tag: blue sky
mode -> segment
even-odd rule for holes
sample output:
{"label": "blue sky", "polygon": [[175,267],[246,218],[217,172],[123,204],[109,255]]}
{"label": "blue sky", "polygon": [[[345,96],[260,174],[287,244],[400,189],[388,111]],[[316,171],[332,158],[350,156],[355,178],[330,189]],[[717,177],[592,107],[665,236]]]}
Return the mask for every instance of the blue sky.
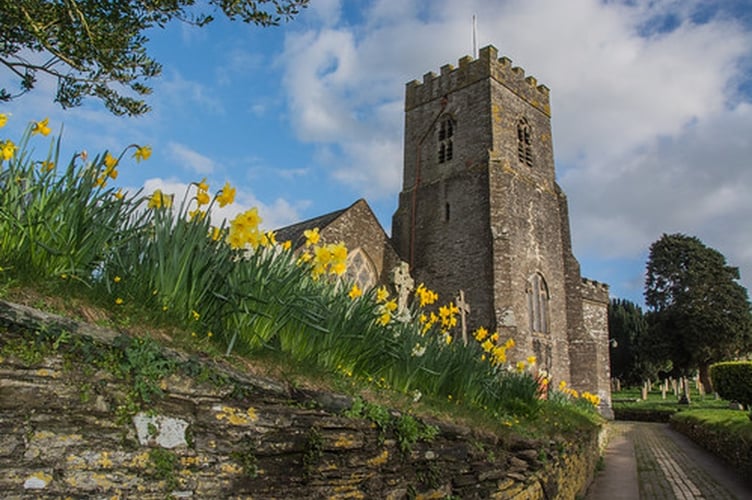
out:
{"label": "blue sky", "polygon": [[[342,208],[365,196],[388,232],[401,184],[404,85],[472,52],[472,15],[477,15],[477,46],[492,45],[551,89],[554,146],[558,180],[568,195],[574,248],[585,276],[611,284],[611,295],[642,302],[643,273],[649,245],[664,233],[681,232],[699,237],[741,269],[743,286],[752,283],[752,7],[747,0],[567,0],[431,0],[379,0],[368,1],[312,0],[309,8],[293,21],[278,28],[258,28],[221,19],[202,29],[176,23],[150,33],[150,54],[164,65],[162,77],[152,81],[151,113],[139,118],[114,117],[93,99],[80,108],[62,111],[51,101],[55,82],[41,80],[37,89],[0,109],[13,115],[2,136],[17,137],[25,122],[48,116],[55,131],[64,123],[64,142],[70,150],[117,151],[131,143],[152,145],[155,154],[148,162],[121,166],[118,184],[131,188],[161,189],[181,194],[188,183],[207,177],[214,191],[228,181],[238,188],[237,202],[219,215],[228,216],[256,205],[269,229]],[[0,69],[0,83],[7,85],[10,77]]]}

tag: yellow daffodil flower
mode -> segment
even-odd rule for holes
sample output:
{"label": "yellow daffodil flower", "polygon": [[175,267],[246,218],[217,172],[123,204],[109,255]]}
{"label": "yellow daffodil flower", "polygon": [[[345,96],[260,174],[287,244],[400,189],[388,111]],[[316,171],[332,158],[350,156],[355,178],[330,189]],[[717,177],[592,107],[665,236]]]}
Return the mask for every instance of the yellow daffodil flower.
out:
{"label": "yellow daffodil flower", "polygon": [[149,146],[137,146],[136,150],[133,155],[137,162],[138,163],[143,160],[148,160],[152,153],[152,148]]}
{"label": "yellow daffodil flower", "polygon": [[291,240],[288,240],[281,244],[284,251],[290,250],[292,244]]}
{"label": "yellow daffodil flower", "polygon": [[426,288],[422,282],[416,289],[415,294],[418,298],[420,307],[424,307],[432,304],[438,300],[438,294]]}
{"label": "yellow daffodil flower", "polygon": [[115,304],[118,305],[122,305],[124,302],[125,301],[121,298],[119,297],[115,299]]}
{"label": "yellow daffodil flower", "polygon": [[378,321],[380,325],[384,326],[388,325],[391,320],[391,315],[387,310],[380,315]]}
{"label": "yellow daffodil flower", "polygon": [[164,194],[161,190],[156,189],[150,198],[148,204],[148,208],[169,208],[172,204],[172,196]]}
{"label": "yellow daffodil flower", "polygon": [[43,136],[47,136],[51,131],[48,125],[49,118],[45,118],[42,120],[34,123],[31,131],[32,135],[38,134],[42,134]]}
{"label": "yellow daffodil flower", "polygon": [[122,190],[123,189],[118,189],[118,191],[114,193],[115,198],[119,199],[117,200],[121,200],[124,198],[124,194]]}
{"label": "yellow daffodil flower", "polygon": [[304,231],[304,236],[306,239],[305,245],[308,246],[319,244],[320,236],[318,227],[313,229],[307,230]]}
{"label": "yellow daffodil flower", "polygon": [[3,160],[7,161],[11,159],[14,155],[16,150],[18,149],[16,145],[10,140],[6,140],[6,141],[2,143],[2,147],[0,149],[0,156]]}
{"label": "yellow daffodil flower", "polygon": [[483,342],[487,337],[489,333],[487,329],[482,326],[478,328],[474,334],[474,338],[479,342]]}
{"label": "yellow daffodil flower", "polygon": [[206,183],[206,178],[203,178],[200,182],[196,184],[199,191],[207,191],[209,190],[209,186],[207,182]]}
{"label": "yellow daffodil flower", "polygon": [[506,349],[502,346],[498,346],[493,349],[492,353],[494,360],[494,364],[501,364],[505,362],[507,358],[506,357]]}
{"label": "yellow daffodil flower", "polygon": [[221,231],[219,227],[213,227],[210,236],[213,241],[217,241],[220,239],[221,235]]}
{"label": "yellow daffodil flower", "polygon": [[55,167],[55,163],[51,161],[41,161],[41,166],[44,171],[48,172],[52,171]]}
{"label": "yellow daffodil flower", "polygon": [[343,242],[330,246],[330,250],[332,255],[332,260],[339,262],[345,262],[347,258],[347,249]]}
{"label": "yellow daffodil flower", "polygon": [[332,256],[330,250],[326,247],[320,246],[314,248],[314,260],[315,264],[324,267],[326,267],[331,261]]}
{"label": "yellow daffodil flower", "polygon": [[199,189],[196,196],[197,204],[200,206],[208,204],[210,202],[210,198],[208,192],[204,190]]}
{"label": "yellow daffodil flower", "polygon": [[190,220],[202,220],[206,215],[206,211],[201,210],[197,208],[197,209],[193,210],[188,213]]}
{"label": "yellow daffodil flower", "polygon": [[342,276],[346,271],[347,267],[345,262],[339,262],[335,263],[330,266],[330,270],[331,274],[338,276]]}
{"label": "yellow daffodil flower", "polygon": [[353,285],[348,294],[349,298],[353,300],[361,296],[363,292],[362,291],[358,286],[357,284],[353,284]]}
{"label": "yellow daffodil flower", "polygon": [[119,283],[121,281],[121,277],[119,276],[115,276],[113,279],[113,280],[115,283]]}
{"label": "yellow daffodil flower", "polygon": [[398,307],[398,306],[395,299],[392,299],[384,304],[384,308],[388,311],[390,312],[394,312]]}
{"label": "yellow daffodil flower", "polygon": [[107,152],[104,159],[104,164],[107,169],[113,169],[118,164],[118,160],[114,157],[108,152]]}
{"label": "yellow daffodil flower", "polygon": [[220,192],[217,197],[217,201],[221,208],[234,202],[236,191],[236,189],[231,186],[229,182],[226,182],[224,186]]}
{"label": "yellow daffodil flower", "polygon": [[312,260],[313,256],[308,252],[305,252],[301,253],[298,259],[298,264],[306,263]]}
{"label": "yellow daffodil flower", "polygon": [[494,347],[494,344],[489,340],[491,339],[487,339],[481,344],[481,348],[487,353],[492,351]]}
{"label": "yellow daffodil flower", "polygon": [[262,235],[261,244],[263,246],[272,246],[276,245],[277,241],[276,240],[276,233],[273,231],[267,231]]}
{"label": "yellow daffodil flower", "polygon": [[7,123],[8,119],[8,114],[4,113],[0,113],[0,128],[4,127]]}
{"label": "yellow daffodil flower", "polygon": [[258,227],[262,220],[258,215],[258,210],[254,207],[236,216],[230,223],[230,230],[242,234],[257,230]]}
{"label": "yellow daffodil flower", "polygon": [[377,293],[376,298],[377,303],[381,303],[386,301],[389,295],[389,293],[385,287],[386,286],[382,286],[377,289]]}
{"label": "yellow daffodil flower", "polygon": [[527,363],[530,365],[535,365],[537,360],[535,356],[529,356],[527,359]]}

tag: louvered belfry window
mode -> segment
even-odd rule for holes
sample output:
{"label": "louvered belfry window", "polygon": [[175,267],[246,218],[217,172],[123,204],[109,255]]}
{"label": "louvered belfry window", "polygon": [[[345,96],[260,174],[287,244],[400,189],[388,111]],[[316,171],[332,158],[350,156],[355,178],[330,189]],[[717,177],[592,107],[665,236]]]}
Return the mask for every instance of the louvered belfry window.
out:
{"label": "louvered belfry window", "polygon": [[438,132],[438,161],[440,164],[452,160],[453,156],[453,141],[456,124],[452,117],[447,115],[440,122]]}
{"label": "louvered belfry window", "polygon": [[518,123],[517,129],[518,141],[518,159],[520,163],[525,164],[531,168],[533,165],[531,130],[526,118],[522,118]]}

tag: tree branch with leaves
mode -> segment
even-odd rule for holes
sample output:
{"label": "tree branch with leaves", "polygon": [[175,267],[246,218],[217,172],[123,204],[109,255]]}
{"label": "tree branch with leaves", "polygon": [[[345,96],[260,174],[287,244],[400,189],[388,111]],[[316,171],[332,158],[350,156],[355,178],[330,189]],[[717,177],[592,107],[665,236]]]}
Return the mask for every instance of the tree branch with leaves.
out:
{"label": "tree branch with leaves", "polygon": [[148,39],[144,33],[151,28],[162,28],[173,20],[203,26],[213,21],[213,13],[220,12],[230,19],[263,27],[274,26],[291,19],[307,6],[309,0],[210,0],[197,4],[194,0],[0,0],[0,67],[5,68],[17,85],[16,89],[0,88],[0,101],[11,101],[32,90],[41,74],[57,79],[56,101],[64,108],[80,106],[84,98],[91,97],[101,100],[108,110],[117,115],[142,115],[150,109],[144,98],[153,90],[145,83],[161,73],[162,66],[149,56],[146,49]]}

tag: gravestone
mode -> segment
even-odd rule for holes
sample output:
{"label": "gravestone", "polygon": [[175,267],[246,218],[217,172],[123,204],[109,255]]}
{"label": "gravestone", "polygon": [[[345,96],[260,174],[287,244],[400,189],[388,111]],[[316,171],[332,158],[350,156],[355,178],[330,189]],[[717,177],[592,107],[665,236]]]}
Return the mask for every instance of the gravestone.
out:
{"label": "gravestone", "polygon": [[397,293],[398,315],[402,316],[409,314],[407,306],[409,295],[414,289],[414,281],[409,272],[409,265],[403,261],[392,270],[392,282]]}
{"label": "gravestone", "polygon": [[457,298],[456,299],[456,304],[460,312],[462,336],[464,345],[467,346],[468,342],[466,316],[471,312],[470,305],[466,302],[463,290],[460,290]]}

